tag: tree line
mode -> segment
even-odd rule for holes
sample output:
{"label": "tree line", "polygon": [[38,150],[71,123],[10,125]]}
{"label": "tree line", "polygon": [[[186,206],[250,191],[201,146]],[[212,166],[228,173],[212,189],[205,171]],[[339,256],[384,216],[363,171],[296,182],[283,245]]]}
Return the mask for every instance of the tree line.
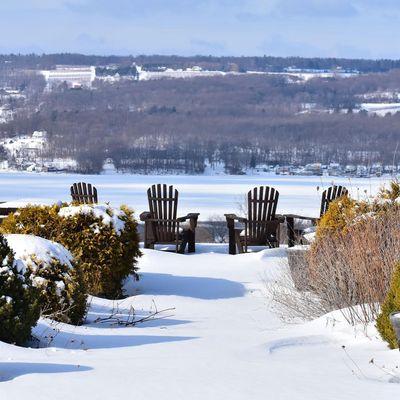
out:
{"label": "tree line", "polygon": [[13,68],[24,69],[44,69],[53,68],[57,65],[86,65],[103,66],[113,64],[123,67],[136,63],[150,70],[163,66],[171,68],[186,68],[198,65],[206,69],[229,71],[233,65],[240,71],[280,71],[290,67],[306,69],[328,69],[341,68],[347,70],[356,70],[363,73],[376,72],[386,72],[392,69],[400,68],[400,60],[380,59],[360,59],[326,58],[285,57],[261,56],[232,57],[228,56],[220,57],[213,56],[195,55],[188,57],[174,55],[100,56],[69,53],[47,54],[36,54],[6,54],[0,55],[0,70]]}
{"label": "tree line", "polygon": [[27,97],[15,105],[15,118],[6,124],[0,124],[0,136],[5,137],[20,134],[30,134],[35,130],[47,130],[50,143],[48,152],[50,157],[72,157],[77,159],[82,172],[100,172],[104,159],[111,158],[119,170],[145,173],[160,172],[201,173],[207,164],[223,163],[229,173],[241,173],[244,168],[262,164],[285,164],[302,165],[313,162],[330,162],[370,164],[376,162],[392,163],[395,149],[400,138],[400,114],[378,117],[354,112],[362,95],[379,91],[400,92],[400,71],[394,70],[386,73],[370,74],[347,78],[312,79],[306,82],[290,82],[284,76],[246,75],[205,78],[144,81],[123,80],[113,83],[97,81],[92,89],[71,90],[62,85],[52,92],[45,92],[43,78],[30,73],[12,77]]}

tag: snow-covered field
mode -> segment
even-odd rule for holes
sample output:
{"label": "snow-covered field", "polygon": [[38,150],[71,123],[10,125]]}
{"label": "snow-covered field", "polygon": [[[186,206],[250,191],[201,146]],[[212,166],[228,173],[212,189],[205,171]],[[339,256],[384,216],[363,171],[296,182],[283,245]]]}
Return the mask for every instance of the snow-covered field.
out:
{"label": "snow-covered field", "polygon": [[[388,349],[371,325],[365,334],[362,328],[348,326],[338,311],[311,322],[285,323],[278,316],[267,287],[268,282],[276,281],[288,269],[285,247],[235,256],[227,255],[227,245],[197,244],[197,253],[181,255],[145,249],[139,263],[141,281],[126,281],[127,298],[119,301],[92,298],[86,325],[80,327],[70,326],[41,319],[33,332],[40,340],[40,348],[22,348],[0,342],[0,400],[73,399],[77,400],[130,399],[158,400],[163,399],[308,399],[393,399],[400,391],[399,353]],[[275,176],[147,176],[114,174],[97,176],[15,173],[2,173],[0,177],[2,200],[34,200],[38,203],[69,199],[69,184],[82,180],[94,183],[98,187],[101,201],[109,201],[115,206],[126,202],[140,212],[146,209],[146,188],[153,183],[171,183],[179,189],[181,196],[180,213],[200,211],[202,220],[213,214],[237,211],[237,203],[251,187],[266,184],[276,187],[281,193],[279,211],[314,215],[318,213],[320,196],[316,186],[325,187],[331,183],[331,178]],[[346,185],[354,196],[364,196],[375,192],[387,179],[334,180]],[[134,326],[124,327],[95,321],[115,313],[122,319],[131,316],[132,306],[137,320],[157,311],[162,311],[154,318]]]}
{"label": "snow-covered field", "polygon": [[400,103],[396,102],[398,103],[362,103],[360,106],[360,110],[364,110],[368,112],[370,114],[375,114],[379,116],[384,116],[388,114],[394,114],[400,111]]}
{"label": "snow-covered field", "polygon": [[[229,256],[225,245],[199,245],[195,255],[180,255],[145,249],[140,265],[142,280],[138,283],[127,282],[127,288],[131,297],[116,302],[93,298],[87,325],[76,327],[60,324],[53,325],[42,319],[34,331],[42,340],[42,348],[20,348],[0,343],[0,399],[10,400],[73,399],[97,400],[110,399],[202,399],[307,399],[391,399],[399,395],[399,352],[387,349],[371,326],[367,336],[359,329],[348,327],[338,311],[311,322],[286,325],[273,313],[265,282],[274,280],[287,268],[284,248],[267,250],[257,253]],[[138,319],[155,310],[169,309],[156,319],[131,327],[121,327],[93,322],[96,318],[108,316],[117,309],[126,315],[133,306]]]}
{"label": "snow-covered field", "polygon": [[180,196],[179,214],[183,215],[189,212],[200,212],[200,220],[205,220],[211,215],[238,212],[238,203],[243,203],[244,196],[251,188],[261,185],[269,185],[275,187],[280,193],[278,213],[294,213],[312,216],[317,216],[319,212],[321,193],[322,189],[328,187],[332,182],[345,185],[355,198],[373,194],[390,178],[386,177],[378,178],[359,178],[317,177],[285,176],[272,174],[239,176],[221,175],[207,176],[203,175],[193,176],[159,176],[147,175],[109,174],[89,176],[85,175],[42,173],[5,172],[0,174],[0,184],[2,188],[0,201],[44,202],[51,203],[61,200],[70,202],[69,188],[72,183],[80,181],[90,182],[98,187],[100,202],[109,202],[114,206],[125,204],[131,206],[139,213],[148,209],[146,191],[151,184],[158,183],[172,184],[179,190]]}

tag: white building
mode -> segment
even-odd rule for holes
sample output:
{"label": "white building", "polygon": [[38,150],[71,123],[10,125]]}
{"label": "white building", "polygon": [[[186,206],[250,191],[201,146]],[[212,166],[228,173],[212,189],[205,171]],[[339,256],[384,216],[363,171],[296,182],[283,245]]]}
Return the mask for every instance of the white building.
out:
{"label": "white building", "polygon": [[143,70],[140,66],[136,66],[138,73],[138,80],[147,80],[170,79],[181,79],[198,77],[202,77],[223,76],[227,74],[222,71],[214,71],[202,70],[201,67],[195,66],[191,68],[183,69],[178,69],[162,68],[157,71],[147,71]]}
{"label": "white building", "polygon": [[45,70],[41,71],[47,83],[47,88],[50,89],[63,83],[66,83],[69,88],[74,88],[91,87],[92,84],[96,77],[96,71],[94,66],[86,67],[88,66],[58,66],[53,70]]}

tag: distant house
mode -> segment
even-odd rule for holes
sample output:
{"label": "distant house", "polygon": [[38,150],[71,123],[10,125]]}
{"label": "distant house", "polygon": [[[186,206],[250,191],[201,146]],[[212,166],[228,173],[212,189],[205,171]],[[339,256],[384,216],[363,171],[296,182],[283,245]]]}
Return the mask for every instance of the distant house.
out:
{"label": "distant house", "polygon": [[87,87],[91,87],[93,82],[96,77],[96,71],[94,66],[58,66],[53,70],[45,70],[41,71],[47,83],[47,89],[51,90],[51,89],[64,83],[70,88],[74,89],[79,88]]}
{"label": "distant house", "polygon": [[41,131],[34,131],[32,134],[32,138],[36,138],[45,139],[47,138],[47,132],[43,130]]}
{"label": "distant house", "polygon": [[46,151],[48,142],[47,139],[47,131],[36,131],[30,136],[19,136],[11,138],[6,138],[0,142],[1,145],[6,149],[10,156],[16,159],[21,159],[21,161],[34,161],[42,156],[45,151]]}

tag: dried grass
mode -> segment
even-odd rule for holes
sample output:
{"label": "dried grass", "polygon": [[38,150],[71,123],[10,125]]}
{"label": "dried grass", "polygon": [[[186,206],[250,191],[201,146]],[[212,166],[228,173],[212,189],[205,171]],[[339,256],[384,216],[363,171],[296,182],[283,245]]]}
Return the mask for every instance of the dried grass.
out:
{"label": "dried grass", "polygon": [[400,215],[398,206],[394,206],[383,213],[375,215],[368,215],[347,227],[345,232],[336,232],[318,237],[311,247],[308,259],[310,282],[312,288],[326,308],[334,310],[346,308],[344,315],[350,324],[367,323],[374,321],[379,312],[379,306],[384,299],[389,287],[394,267],[400,257]]}

